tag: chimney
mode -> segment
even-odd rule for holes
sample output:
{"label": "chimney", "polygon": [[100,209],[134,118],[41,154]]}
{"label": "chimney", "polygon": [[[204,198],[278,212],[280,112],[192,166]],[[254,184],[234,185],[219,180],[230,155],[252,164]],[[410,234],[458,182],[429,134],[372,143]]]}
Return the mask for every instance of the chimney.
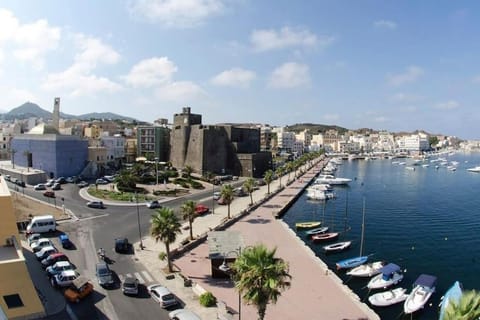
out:
{"label": "chimney", "polygon": [[54,108],[52,118],[52,123],[54,128],[58,131],[59,129],[59,120],[60,116],[59,112],[60,102],[60,98],[58,97],[57,96],[54,100]]}

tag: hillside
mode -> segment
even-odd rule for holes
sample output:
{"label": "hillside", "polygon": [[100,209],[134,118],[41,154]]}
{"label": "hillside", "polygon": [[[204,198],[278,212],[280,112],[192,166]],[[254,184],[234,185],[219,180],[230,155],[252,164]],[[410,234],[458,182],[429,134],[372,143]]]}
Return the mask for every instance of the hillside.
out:
{"label": "hillside", "polygon": [[296,133],[298,133],[305,130],[306,128],[312,134],[324,133],[328,130],[332,130],[330,129],[336,130],[341,134],[342,134],[350,130],[339,126],[331,125],[314,124],[310,123],[302,123],[300,124],[296,124],[287,126],[286,129],[288,131],[292,131]]}

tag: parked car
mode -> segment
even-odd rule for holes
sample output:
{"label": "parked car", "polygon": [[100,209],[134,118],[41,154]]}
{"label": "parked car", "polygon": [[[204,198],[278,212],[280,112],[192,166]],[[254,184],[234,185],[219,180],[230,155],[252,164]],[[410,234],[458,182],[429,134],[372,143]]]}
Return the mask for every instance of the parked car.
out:
{"label": "parked car", "polygon": [[221,196],[221,192],[217,191],[218,192],[214,192],[213,195],[213,199],[215,200],[219,200]]}
{"label": "parked car", "polygon": [[46,272],[48,277],[52,277],[56,275],[61,273],[62,271],[73,270],[74,270],[74,266],[68,261],[59,261],[54,264],[46,268]]}
{"label": "parked car", "polygon": [[60,177],[56,179],[55,182],[56,183],[62,184],[66,184],[67,182],[65,178],[66,177]]}
{"label": "parked car", "polygon": [[79,277],[79,273],[74,270],[65,270],[58,274],[57,274],[51,278],[50,282],[51,282],[52,286],[57,287],[65,287],[70,286],[73,282],[73,281]]}
{"label": "parked car", "polygon": [[32,233],[34,234],[30,234],[27,238],[27,242],[30,247],[31,247],[33,243],[41,238],[41,234],[39,233]]}
{"label": "parked car", "polygon": [[105,207],[102,201],[88,201],[86,205],[91,208],[96,208],[101,209],[105,208]]}
{"label": "parked car", "polygon": [[243,188],[244,187],[237,187],[239,188],[235,188],[233,193],[235,197],[236,196],[239,197],[243,197],[248,195]]}
{"label": "parked car", "polygon": [[169,315],[169,319],[174,320],[201,320],[201,319],[198,315],[191,311],[186,309],[177,309],[175,310],[170,312]]}
{"label": "parked car", "polygon": [[11,181],[11,176],[9,175],[5,175],[5,178],[3,178],[7,181]]}
{"label": "parked car", "polygon": [[98,282],[102,287],[109,286],[113,285],[114,282],[111,270],[109,268],[107,263],[105,262],[100,262],[96,264],[96,275]]}
{"label": "parked car", "polygon": [[93,292],[93,285],[87,278],[83,277],[79,277],[74,280],[68,288],[64,291],[64,295],[67,301],[77,303],[89,295]]}
{"label": "parked car", "polygon": [[57,197],[55,195],[55,192],[53,191],[45,191],[43,194],[45,197],[53,198]]}
{"label": "parked car", "polygon": [[41,250],[43,248],[49,246],[53,246],[52,242],[47,238],[41,238],[39,239],[33,243],[32,243],[31,247],[33,252],[37,252]]}
{"label": "parked car", "polygon": [[21,180],[17,180],[15,183],[19,186],[24,188],[25,186],[26,188],[26,184],[25,182]]}
{"label": "parked car", "polygon": [[116,238],[115,241],[115,252],[120,253],[128,253],[130,249],[130,245],[128,239],[126,238]]}
{"label": "parked car", "polygon": [[34,186],[34,190],[45,190],[47,189],[45,184],[38,184]]}
{"label": "parked car", "polygon": [[160,304],[161,307],[164,308],[174,305],[178,304],[178,302],[174,295],[169,291],[169,289],[159,284],[154,284],[147,287],[148,291],[153,299]]}
{"label": "parked car", "polygon": [[135,278],[131,277],[126,277],[122,285],[122,292],[126,295],[138,295],[138,292],[139,280]]}
{"label": "parked car", "polygon": [[59,241],[63,248],[69,249],[73,247],[73,244],[70,240],[67,234],[61,234],[59,237]]}
{"label": "parked car", "polygon": [[56,252],[51,254],[41,261],[42,267],[45,268],[54,264],[57,262],[62,261],[69,261],[69,259],[65,254],[60,252]]}
{"label": "parked car", "polygon": [[55,179],[50,179],[44,184],[48,187],[52,187],[55,182]]}
{"label": "parked car", "polygon": [[217,200],[217,203],[220,205],[225,205],[227,204],[224,198],[223,197],[219,197],[221,198]]}
{"label": "parked car", "polygon": [[115,180],[115,176],[113,175],[107,175],[101,178],[104,180],[105,180],[109,182],[113,182]]}
{"label": "parked car", "polygon": [[208,213],[210,211],[209,207],[206,206],[202,204],[197,204],[195,207],[195,215],[202,215]]}
{"label": "parked car", "polygon": [[100,178],[98,179],[96,179],[96,184],[103,185],[107,184],[110,182],[104,179]]}
{"label": "parked car", "polygon": [[51,189],[52,187],[52,190],[61,190],[62,188],[61,189],[61,184],[57,182],[56,182],[52,185]]}
{"label": "parked car", "polygon": [[83,181],[81,181],[78,183],[77,184],[78,187],[81,188],[89,186],[89,183],[85,181],[81,180]]}
{"label": "parked car", "polygon": [[160,208],[162,207],[159,202],[158,200],[153,200],[146,203],[147,208],[153,209],[156,208]]}
{"label": "parked car", "polygon": [[256,180],[256,185],[261,186],[267,185],[266,184],[266,183],[264,179],[260,179]]}
{"label": "parked car", "polygon": [[58,252],[56,251],[58,250],[54,247],[52,246],[48,246],[41,249],[41,250],[35,253],[37,260],[41,261],[42,260],[49,256],[50,254]]}

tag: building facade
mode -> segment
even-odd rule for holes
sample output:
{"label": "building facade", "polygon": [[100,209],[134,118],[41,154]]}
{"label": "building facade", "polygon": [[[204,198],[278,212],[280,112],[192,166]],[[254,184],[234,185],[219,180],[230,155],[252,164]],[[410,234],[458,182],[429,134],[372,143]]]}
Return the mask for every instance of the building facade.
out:
{"label": "building facade", "polygon": [[156,157],[158,161],[162,162],[166,162],[169,160],[170,148],[170,129],[164,126],[139,126],[137,129],[137,156],[142,156],[153,161]]}

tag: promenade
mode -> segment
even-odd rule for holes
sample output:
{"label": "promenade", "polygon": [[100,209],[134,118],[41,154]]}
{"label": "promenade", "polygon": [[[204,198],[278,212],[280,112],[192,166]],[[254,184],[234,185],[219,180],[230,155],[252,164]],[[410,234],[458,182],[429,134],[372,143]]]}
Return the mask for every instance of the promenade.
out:
{"label": "promenade", "polygon": [[[289,272],[292,277],[290,288],[283,292],[277,303],[268,305],[265,319],[345,319],[380,319],[377,315],[363,303],[359,299],[335,274],[329,271],[327,267],[295,234],[282,220],[274,218],[276,214],[297,196],[321,168],[323,164],[320,163],[243,217],[238,216],[250,205],[250,197],[236,198],[231,205],[231,217],[241,217],[225,231],[240,231],[246,246],[263,243],[268,248],[277,248],[277,255],[289,263]],[[229,280],[211,278],[210,261],[208,257],[208,242],[204,242],[174,259],[173,263],[183,276],[192,280],[192,287],[185,287],[182,277],[177,273],[173,279],[167,280],[164,273],[166,262],[158,259],[158,253],[166,251],[163,242],[156,243],[150,236],[142,238],[145,250],[136,250],[137,258],[159,282],[167,286],[185,303],[187,308],[192,310],[206,320],[221,318],[225,315],[223,308],[205,308],[199,304],[197,295],[203,291],[210,291],[221,301],[225,303],[233,315],[230,319],[238,319],[239,295]],[[199,217],[193,222],[193,234],[200,238],[224,222],[227,215],[227,206],[215,205],[215,213]],[[254,319],[258,316],[255,307],[241,302],[241,319]],[[181,248],[181,242],[188,238],[189,230],[182,228],[182,233],[178,235],[176,242],[170,246],[173,249]],[[260,201],[267,193],[267,186],[263,186],[252,194],[254,202]],[[280,189],[279,178],[270,184],[271,192]],[[287,181],[288,174],[281,178],[284,186]]]}

